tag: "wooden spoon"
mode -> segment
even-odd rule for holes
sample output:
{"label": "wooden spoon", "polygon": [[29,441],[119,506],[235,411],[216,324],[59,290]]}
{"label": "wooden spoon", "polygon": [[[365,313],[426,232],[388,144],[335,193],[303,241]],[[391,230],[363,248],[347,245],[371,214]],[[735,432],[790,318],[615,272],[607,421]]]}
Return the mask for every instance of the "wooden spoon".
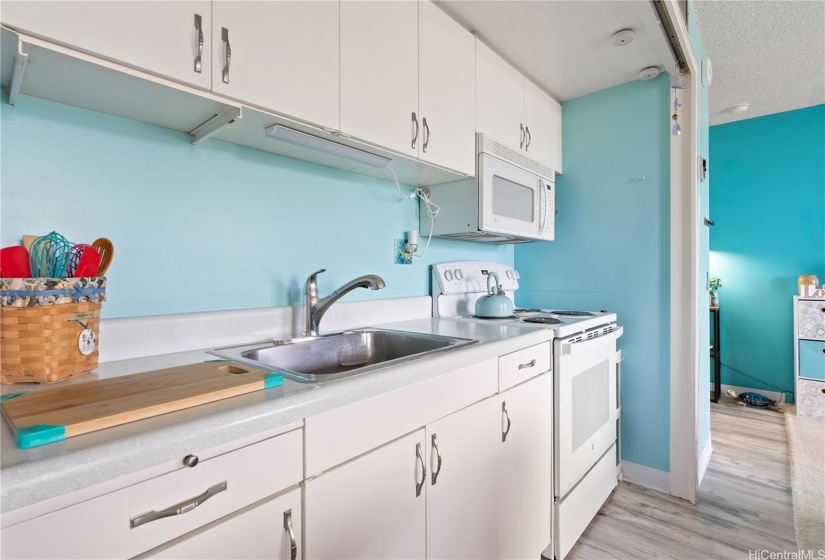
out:
{"label": "wooden spoon", "polygon": [[100,255],[100,263],[97,276],[104,276],[110,265],[114,254],[114,248],[112,242],[106,238],[98,238],[93,242],[92,246],[97,250]]}

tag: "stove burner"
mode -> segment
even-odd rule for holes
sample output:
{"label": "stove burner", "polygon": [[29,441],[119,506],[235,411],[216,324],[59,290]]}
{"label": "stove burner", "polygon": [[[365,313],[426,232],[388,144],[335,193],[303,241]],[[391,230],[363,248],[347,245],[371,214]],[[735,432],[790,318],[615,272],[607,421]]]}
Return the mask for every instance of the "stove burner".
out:
{"label": "stove burner", "polygon": [[538,316],[536,317],[532,317],[524,318],[523,321],[529,323],[550,324],[559,324],[563,322],[558,319],[552,317],[542,316]]}
{"label": "stove burner", "polygon": [[471,315],[470,318],[491,321],[496,321],[511,320],[518,318],[514,315],[503,317],[488,317],[475,315]]}
{"label": "stove burner", "polygon": [[531,308],[529,309],[515,309],[514,312],[515,314],[522,313],[541,313],[542,311],[541,309]]}
{"label": "stove burner", "polygon": [[581,311],[559,310],[555,310],[550,312],[557,315],[572,316],[583,316],[581,317],[590,316],[595,316],[595,314],[591,312]]}

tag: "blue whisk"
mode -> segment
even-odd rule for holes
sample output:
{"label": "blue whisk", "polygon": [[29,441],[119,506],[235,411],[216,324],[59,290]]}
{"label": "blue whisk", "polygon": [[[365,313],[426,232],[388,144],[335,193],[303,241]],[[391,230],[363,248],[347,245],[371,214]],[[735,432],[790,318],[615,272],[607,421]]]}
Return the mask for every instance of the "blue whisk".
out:
{"label": "blue whisk", "polygon": [[53,231],[48,234],[35,240],[32,244],[30,250],[30,262],[33,277],[40,277],[61,278],[66,276],[70,257],[73,244],[57,232]]}

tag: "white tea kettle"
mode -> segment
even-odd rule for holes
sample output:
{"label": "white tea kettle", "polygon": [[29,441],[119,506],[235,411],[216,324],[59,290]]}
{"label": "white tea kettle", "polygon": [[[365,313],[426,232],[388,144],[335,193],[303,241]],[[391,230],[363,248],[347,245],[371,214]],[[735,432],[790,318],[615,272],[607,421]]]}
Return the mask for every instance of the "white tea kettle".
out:
{"label": "white tea kettle", "polygon": [[483,318],[505,318],[513,315],[513,303],[503,290],[496,272],[489,272],[487,279],[487,286],[488,294],[481,297],[476,301],[476,316]]}

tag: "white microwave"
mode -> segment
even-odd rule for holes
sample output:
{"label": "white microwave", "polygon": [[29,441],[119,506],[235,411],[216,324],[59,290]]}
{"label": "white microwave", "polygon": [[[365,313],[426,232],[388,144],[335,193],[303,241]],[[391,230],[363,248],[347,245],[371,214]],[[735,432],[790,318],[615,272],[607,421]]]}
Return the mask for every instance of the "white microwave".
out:
{"label": "white microwave", "polygon": [[555,172],[546,166],[478,132],[476,136],[477,155],[476,177],[428,187],[430,200],[441,208],[432,225],[422,201],[420,230],[427,233],[432,226],[433,236],[474,241],[503,244],[553,240],[555,220]]}

